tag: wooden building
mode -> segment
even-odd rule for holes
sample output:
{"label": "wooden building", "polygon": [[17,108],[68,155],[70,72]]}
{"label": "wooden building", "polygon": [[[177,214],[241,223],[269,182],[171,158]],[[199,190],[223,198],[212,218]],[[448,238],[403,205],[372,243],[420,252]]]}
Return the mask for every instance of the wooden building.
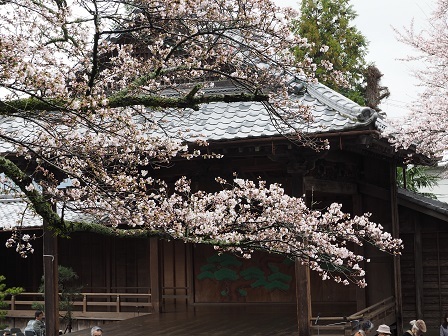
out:
{"label": "wooden building", "polygon": [[[402,257],[393,257],[366,245],[359,251],[372,261],[365,265],[368,285],[365,289],[322,281],[318,275],[285,258],[257,252],[251,260],[242,260],[231,255],[218,256],[212,247],[173,241],[113,238],[86,232],[74,233],[70,239],[59,239],[59,264],[74,268],[85,293],[107,293],[150,294],[150,305],[140,304],[145,301],[137,296],[125,299],[118,312],[110,302],[112,297],[95,299],[87,305],[78,307],[79,329],[87,325],[91,319],[115,320],[152,312],[157,313],[186,310],[191,307],[223,305],[283,306],[296,311],[300,336],[315,332],[317,316],[322,325],[338,320],[346,325],[352,317],[373,318],[376,323],[386,322],[402,329],[403,319],[425,318],[435,325],[440,316],[440,310],[447,309],[448,289],[444,283],[448,276],[442,255],[448,248],[442,243],[448,233],[444,203],[436,210],[415,196],[396,189],[396,166],[401,165],[409,152],[395,150],[381,134],[385,124],[375,111],[358,105],[321,84],[301,84],[296,91],[296,97],[313,109],[314,121],[306,123],[297,122],[294,126],[314,141],[328,139],[331,149],[318,151],[297,143],[294,138],[285,135],[280,122],[259,103],[214,103],[205,105],[198,111],[188,111],[181,116],[167,113],[165,117],[168,131],[187,130],[204,134],[210,143],[208,151],[224,155],[221,159],[175,160],[173,167],[153,173],[170,182],[183,175],[189,176],[195,187],[213,191],[219,186],[213,183],[215,176],[231,179],[233,172],[242,178],[281,183],[289,195],[306,196],[307,203],[316,208],[323,208],[334,202],[342,203],[344,211],[354,214],[372,213],[372,220],[381,224],[396,237],[401,236],[406,246]],[[37,240],[35,254],[23,260],[13,251],[0,246],[2,258],[0,273],[6,276],[8,286],[24,286],[27,292],[37,292],[42,274],[42,248]],[[372,307],[391,301],[392,314],[382,316]],[[229,87],[216,85],[213,92],[227,93]],[[0,203],[0,213],[9,211],[7,201]],[[41,236],[42,230],[31,224],[28,229]],[[5,242],[10,232],[0,232],[1,241]],[[414,156],[419,163],[428,164],[424,157]]]}
{"label": "wooden building", "polygon": [[403,303],[402,309],[404,321],[409,321],[419,317],[425,320],[430,329],[433,333],[438,335],[440,325],[445,314],[448,310],[448,217],[448,204],[435,200],[404,190],[399,190],[398,197],[400,225],[400,236],[405,246],[401,260],[402,291]]}

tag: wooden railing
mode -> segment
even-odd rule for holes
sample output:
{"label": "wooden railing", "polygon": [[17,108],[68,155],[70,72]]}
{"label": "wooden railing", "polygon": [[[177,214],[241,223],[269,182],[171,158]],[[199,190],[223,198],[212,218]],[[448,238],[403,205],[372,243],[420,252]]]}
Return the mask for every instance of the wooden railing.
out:
{"label": "wooden railing", "polygon": [[[350,320],[347,319],[347,317],[339,317],[335,316],[333,317],[313,317],[311,321],[312,325],[311,326],[311,335],[328,336],[342,336],[347,335],[346,330],[352,330]],[[347,334],[351,336],[351,333]]]}
{"label": "wooden railing", "polygon": [[[151,300],[151,294],[137,293],[81,293],[73,298],[73,318],[98,319],[103,319],[120,320],[143,314],[153,313],[153,308]],[[44,304],[42,293],[30,293],[26,292],[13,296],[8,300],[4,301],[9,304],[5,309],[8,313],[7,317],[33,317],[34,313],[33,304]],[[61,312],[63,315],[65,312]]]}
{"label": "wooden railing", "polygon": [[311,320],[311,335],[328,336],[352,336],[360,320],[370,320],[377,326],[381,324],[393,325],[396,321],[395,301],[394,297],[390,297],[351,315],[346,317],[313,317]]}
{"label": "wooden railing", "polygon": [[395,297],[389,297],[348,317],[349,319],[353,320],[360,319],[369,320],[375,323],[375,325],[385,324],[390,325],[396,322],[396,314]]}

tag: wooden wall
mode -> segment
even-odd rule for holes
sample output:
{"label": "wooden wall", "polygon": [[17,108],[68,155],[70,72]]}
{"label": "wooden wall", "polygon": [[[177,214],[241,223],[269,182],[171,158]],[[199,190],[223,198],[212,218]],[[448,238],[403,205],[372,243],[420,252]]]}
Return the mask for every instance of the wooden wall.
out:
{"label": "wooden wall", "polygon": [[[79,276],[79,284],[84,292],[110,292],[133,293],[149,293],[149,239],[121,239],[89,233],[74,233],[70,239],[59,238],[59,264],[73,269]],[[14,249],[8,249],[1,243],[0,250],[2,260],[0,264],[0,274],[5,275],[7,279],[6,282],[8,286],[22,286],[29,292],[37,292],[40,284],[40,280],[43,274],[42,251],[42,238],[32,242],[36,252],[26,258],[21,258]],[[10,234],[4,231],[0,235],[1,241],[6,241]],[[27,232],[39,236],[43,235],[41,230]]]}
{"label": "wooden wall", "polygon": [[149,293],[149,239],[123,239],[112,237],[106,237],[98,234],[88,233],[75,233],[68,239],[59,239],[59,265],[72,267],[82,280],[83,291],[88,292],[108,292],[131,293]]}
{"label": "wooden wall", "polygon": [[180,241],[160,241],[162,270],[161,273],[162,297],[163,311],[175,311],[185,309],[187,308],[188,298],[192,294],[193,288],[189,278],[189,256],[191,253],[191,246]]}
{"label": "wooden wall", "polygon": [[[0,264],[0,275],[4,275],[6,278],[5,284],[9,287],[22,287],[29,292],[37,292],[40,284],[40,280],[43,274],[42,243],[41,237],[37,241],[33,241],[34,253],[25,258],[21,258],[14,248],[6,248],[5,243],[8,238],[11,237],[11,232],[0,231],[0,255],[1,259]],[[42,230],[32,230],[27,232],[28,234],[33,235],[35,234],[38,238],[42,236]]]}
{"label": "wooden wall", "polygon": [[253,253],[252,258],[247,259],[228,253],[219,254],[210,246],[196,245],[193,252],[194,260],[194,278],[195,294],[194,299],[195,303],[295,303],[295,287],[294,262],[284,257],[278,255],[260,252]]}
{"label": "wooden wall", "polygon": [[401,258],[403,313],[405,325],[410,321],[417,318],[424,319],[429,329],[436,330],[441,323],[444,313],[448,311],[448,223],[439,219],[426,215],[408,208],[401,208],[400,217],[401,232],[400,236],[403,240],[405,247]]}

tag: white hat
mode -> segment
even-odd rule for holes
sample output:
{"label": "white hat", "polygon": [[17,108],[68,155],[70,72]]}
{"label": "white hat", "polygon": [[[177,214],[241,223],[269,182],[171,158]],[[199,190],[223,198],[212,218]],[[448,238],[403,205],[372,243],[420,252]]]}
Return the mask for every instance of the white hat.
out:
{"label": "white hat", "polygon": [[387,325],[383,324],[379,326],[377,330],[378,333],[391,334],[390,327]]}
{"label": "white hat", "polygon": [[413,328],[418,330],[424,333],[427,331],[425,322],[422,320],[411,320],[410,323],[412,327]]}

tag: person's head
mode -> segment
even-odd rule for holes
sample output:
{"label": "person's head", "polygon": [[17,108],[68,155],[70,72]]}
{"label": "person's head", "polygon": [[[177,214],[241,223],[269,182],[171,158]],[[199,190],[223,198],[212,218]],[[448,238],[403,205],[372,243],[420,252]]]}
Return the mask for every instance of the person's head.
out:
{"label": "person's head", "polygon": [[102,336],[103,334],[102,329],[98,326],[94,326],[93,328],[92,326],[91,332],[91,336]]}
{"label": "person's head", "polygon": [[363,330],[363,331],[367,332],[373,329],[374,328],[374,324],[369,320],[364,320],[366,321],[361,321],[359,325],[359,330]]}
{"label": "person's head", "polygon": [[42,320],[43,318],[43,311],[39,310],[35,311],[35,319],[38,320]]}
{"label": "person's head", "polygon": [[381,325],[380,325],[376,331],[378,334],[378,336],[387,336],[391,335],[390,327],[387,325],[383,324]]}
{"label": "person's head", "polygon": [[422,320],[414,320],[410,322],[410,323],[412,327],[412,330],[415,334],[420,335],[421,335],[427,331],[425,322]]}
{"label": "person's head", "polygon": [[444,327],[445,328],[447,328],[448,326],[448,312],[446,312],[443,319],[442,324]]}

